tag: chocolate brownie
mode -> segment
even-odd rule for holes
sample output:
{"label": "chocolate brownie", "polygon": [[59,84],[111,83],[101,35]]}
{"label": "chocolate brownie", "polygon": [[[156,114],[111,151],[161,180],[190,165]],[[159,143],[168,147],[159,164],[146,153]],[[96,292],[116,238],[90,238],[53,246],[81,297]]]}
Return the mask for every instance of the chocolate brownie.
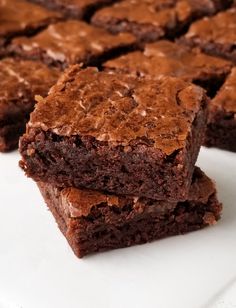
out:
{"label": "chocolate brownie", "polygon": [[143,52],[139,51],[135,51],[108,61],[103,64],[104,69],[132,74],[139,76],[149,76],[152,78],[159,78],[163,75],[180,77],[187,81],[193,82],[204,87],[210,96],[214,95],[222,84],[232,68],[232,64],[225,60],[203,54],[198,49],[192,50],[188,48],[166,40],[162,40],[154,43],[147,44]]}
{"label": "chocolate brownie", "polygon": [[225,83],[220,90],[216,96],[212,101],[210,105],[209,123],[208,124],[206,138],[205,143],[207,146],[211,146],[236,152],[236,68],[234,68]]}
{"label": "chocolate brownie", "polygon": [[93,24],[97,26],[103,27],[112,32],[130,32],[137,36],[142,41],[154,41],[164,37],[173,37],[180,34],[192,21],[206,15],[213,15],[217,10],[228,6],[231,1],[193,0],[125,0],[117,3],[112,6],[104,8],[96,12],[92,19]]}
{"label": "chocolate brownie", "polygon": [[63,15],[71,18],[84,19],[88,19],[95,11],[95,10],[111,3],[113,3],[116,1],[112,0],[61,0],[29,0],[32,2],[40,4],[50,9],[60,11]]}
{"label": "chocolate brownie", "polygon": [[34,106],[34,97],[36,94],[46,96],[49,89],[52,85],[56,83],[59,73],[56,69],[49,69],[43,64],[37,62],[16,60],[14,59],[6,58],[0,62],[0,78],[1,82],[0,95],[0,151],[8,151],[17,148],[19,136],[22,135],[25,130],[25,125]]}
{"label": "chocolate brownie", "polygon": [[27,132],[21,140],[20,150],[22,155],[21,165],[28,175],[37,181],[41,181],[64,187],[70,186],[105,191],[116,194],[133,195],[156,199],[185,200],[190,186],[193,169],[205,131],[208,100],[203,89],[177,78],[165,77],[155,80],[134,77],[127,75],[98,72],[96,68],[90,68],[82,70],[76,65],[66,71],[59,81],[57,85],[52,88],[48,97],[39,101],[28,125]]}
{"label": "chocolate brownie", "polygon": [[177,202],[160,201],[142,198],[110,195],[94,191],[71,188],[67,188],[61,189],[49,184],[43,183],[38,183],[39,188],[61,231],[77,256],[82,257],[91,253],[112,249],[131,246],[148,242],[169,236],[178,235],[203,228],[209,225],[214,225],[220,217],[222,206],[217,199],[215,187],[211,180],[199,169],[195,168],[188,198],[185,202]]}
{"label": "chocolate brownie", "polygon": [[202,50],[207,53],[225,58],[235,62],[236,64],[236,51],[235,47],[236,37],[236,8],[233,8],[224,12],[221,12],[216,15],[212,17],[204,18],[192,24],[188,32],[179,40],[183,43],[192,47],[197,46]]}
{"label": "chocolate brownie", "polygon": [[22,37],[14,39],[10,49],[16,54],[29,59],[39,59],[48,65],[56,65],[63,68],[71,64],[83,62],[84,65],[91,64],[95,65],[103,59],[103,60],[112,56],[112,55],[133,47],[135,39],[132,35],[123,33],[118,35],[113,35],[108,33],[102,29],[98,29],[81,21],[71,20],[51,25],[46,29],[34,37]]}
{"label": "chocolate brownie", "polygon": [[50,23],[54,22],[60,18],[60,14],[45,9],[38,5],[30,3],[26,1],[22,0],[0,0],[0,52],[4,44],[8,42],[10,38],[22,34],[26,35],[31,34],[35,31],[40,29]]}

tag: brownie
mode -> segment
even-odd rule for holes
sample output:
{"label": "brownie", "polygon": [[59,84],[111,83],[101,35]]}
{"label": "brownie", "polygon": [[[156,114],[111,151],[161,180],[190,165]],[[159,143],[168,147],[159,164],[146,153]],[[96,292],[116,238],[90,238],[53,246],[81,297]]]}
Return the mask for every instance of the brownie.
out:
{"label": "brownie", "polygon": [[0,78],[1,82],[0,95],[0,151],[7,151],[17,148],[19,136],[22,135],[25,130],[25,125],[34,106],[34,96],[37,94],[42,96],[46,96],[50,87],[55,84],[59,76],[59,72],[55,69],[49,69],[43,63],[6,58],[0,62]]}
{"label": "brownie", "polygon": [[186,35],[181,38],[180,41],[185,44],[192,47],[197,46],[202,50],[207,53],[213,55],[222,57],[230,60],[236,63],[236,51],[235,47],[236,37],[236,8],[233,8],[224,12],[221,12],[216,15],[212,17],[207,17],[192,24],[189,30]]}
{"label": "brownie", "polygon": [[88,254],[107,250],[131,246],[148,242],[169,236],[184,234],[191,231],[198,230],[209,225],[214,225],[220,217],[222,206],[217,199],[215,186],[211,180],[199,169],[195,168],[189,193],[188,199],[184,202],[177,202],[160,201],[143,198],[111,195],[89,190],[84,190],[73,188],[66,188],[62,189],[50,184],[42,183],[37,183],[48,207],[54,216],[57,224],[75,253],[78,257],[82,257]]}
{"label": "brownie", "polygon": [[196,19],[206,15],[211,15],[217,12],[218,10],[228,6],[231,1],[193,0],[125,0],[108,7],[106,7],[96,12],[92,19],[93,24],[97,26],[103,27],[113,32],[132,32],[140,41],[154,41],[164,37],[173,37],[180,34],[190,23]]}
{"label": "brownie", "polygon": [[210,109],[209,118],[206,136],[205,145],[212,147],[216,147],[227,150],[231,151],[236,152],[236,68],[234,68],[225,83],[220,90],[216,96],[212,101],[210,105]]}
{"label": "brownie", "polygon": [[61,0],[29,0],[32,2],[40,4],[50,9],[60,11],[64,16],[72,18],[81,19],[89,19],[91,15],[95,12],[95,10],[111,3],[113,3],[116,1],[112,0]]}
{"label": "brownie", "polygon": [[195,83],[205,88],[210,96],[214,95],[222,84],[229,73],[233,64],[225,60],[207,55],[201,52],[197,49],[192,50],[187,47],[166,40],[162,40],[154,43],[150,43],[146,45],[144,51],[135,51],[108,61],[103,64],[104,69],[132,74],[139,76],[149,76],[152,78],[159,78],[163,75],[178,77],[180,77],[187,81]]}
{"label": "brownie", "polygon": [[1,49],[9,40],[11,38],[15,36],[24,34],[26,35],[31,34],[40,29],[46,26],[50,23],[54,22],[60,18],[60,14],[50,11],[38,5],[30,3],[26,1],[20,0],[0,0],[0,52],[2,52]]}
{"label": "brownie", "polygon": [[48,65],[55,65],[64,68],[71,64],[79,63],[83,62],[84,65],[96,65],[101,61],[121,52],[132,48],[135,43],[135,38],[130,34],[122,33],[118,35],[112,35],[102,29],[98,29],[84,22],[75,20],[71,20],[51,25],[46,29],[34,37],[22,37],[14,39],[10,48],[13,53],[28,59],[37,59],[42,61]]}
{"label": "brownie", "polygon": [[66,71],[57,84],[52,88],[48,97],[39,101],[28,125],[27,132],[21,140],[20,150],[22,155],[21,164],[27,175],[38,181],[47,182],[62,187],[72,186],[78,188],[86,188],[118,194],[141,196],[154,199],[185,200],[189,189],[194,166],[205,131],[208,100],[202,88],[173,77],[163,77],[158,80],[154,80],[104,72],[100,72],[95,68],[80,69],[79,65],[75,65]]}

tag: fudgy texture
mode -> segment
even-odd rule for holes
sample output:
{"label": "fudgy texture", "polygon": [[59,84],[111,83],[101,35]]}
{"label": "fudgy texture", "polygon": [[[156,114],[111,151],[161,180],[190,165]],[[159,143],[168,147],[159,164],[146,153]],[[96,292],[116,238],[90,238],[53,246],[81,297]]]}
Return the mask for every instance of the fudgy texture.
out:
{"label": "fudgy texture", "polygon": [[154,43],[146,44],[144,51],[135,51],[108,61],[103,64],[104,69],[121,72],[132,74],[136,76],[148,76],[157,79],[164,75],[177,77],[181,77],[186,81],[193,82],[204,87],[211,96],[215,94],[224,81],[226,77],[229,73],[232,67],[231,63],[225,60],[210,56],[200,52],[198,49],[192,50],[188,48],[166,40],[164,40]]}
{"label": "fudgy texture", "polygon": [[209,122],[207,127],[207,131],[206,136],[205,145],[210,146],[216,147],[236,152],[236,68],[234,68],[225,83],[220,90],[216,96],[212,101],[210,105]]}
{"label": "fudgy texture", "polygon": [[54,22],[60,18],[59,14],[48,10],[41,7],[39,5],[33,4],[23,0],[0,0],[0,52],[3,53],[3,46],[7,43],[9,39],[15,36],[22,34],[31,34],[35,31],[40,29],[50,23]]}
{"label": "fudgy texture", "polygon": [[212,182],[200,169],[196,168],[193,177],[188,198],[185,202],[177,202],[157,201],[149,199],[109,195],[93,191],[70,188],[61,189],[49,184],[41,183],[37,183],[40,189],[46,203],[54,216],[59,227],[77,256],[80,257],[92,253],[112,249],[131,246],[148,242],[169,236],[177,235],[200,229],[209,225],[214,225],[220,217],[222,207],[217,199],[215,187]]}
{"label": "fudgy texture", "polygon": [[34,97],[36,94],[46,96],[50,87],[55,84],[59,76],[59,72],[55,69],[49,69],[43,63],[6,58],[0,62],[0,78],[1,82],[0,95],[0,151],[8,151],[17,148],[19,136],[23,134],[25,130],[25,125],[29,118],[29,114],[33,109],[35,102]]}
{"label": "fudgy texture", "polygon": [[22,155],[21,165],[28,175],[36,180],[50,183],[60,186],[82,187],[114,193],[141,196],[156,199],[185,200],[189,189],[194,166],[205,131],[207,99],[203,89],[180,79],[164,77],[159,80],[132,77],[127,75],[98,72],[95,68],[81,69],[76,65],[69,69],[60,79],[57,85],[52,88],[48,97],[39,101],[28,125],[27,132],[21,140],[20,150]]}
{"label": "fudgy texture", "polygon": [[85,18],[86,19],[90,17],[95,11],[95,10],[111,3],[113,3],[116,1],[112,0],[61,0],[31,0],[29,1],[34,2],[42,5],[50,9],[59,11],[65,16],[73,18],[81,19]]}
{"label": "fudgy texture", "polygon": [[154,41],[164,37],[172,37],[179,34],[182,30],[194,20],[202,16],[214,14],[217,10],[228,6],[231,1],[191,0],[126,0],[116,3],[112,6],[104,8],[96,12],[92,19],[93,23],[98,26],[103,27],[112,32],[131,32],[142,41]]}
{"label": "fudgy texture", "polygon": [[236,64],[236,50],[235,46],[236,38],[236,7],[227,11],[218,13],[218,14],[212,17],[207,17],[192,24],[189,30],[185,36],[180,39],[180,43],[181,42],[192,47],[197,46],[202,50],[207,53],[225,58],[235,62]]}
{"label": "fudgy texture", "polygon": [[49,65],[56,65],[64,68],[71,64],[82,63],[85,65],[94,65],[116,53],[132,48],[135,42],[135,38],[130,34],[123,33],[118,35],[114,35],[110,34],[104,30],[96,28],[81,21],[72,20],[51,25],[46,29],[34,37],[22,37],[14,39],[10,48],[12,52],[28,59],[38,59]]}

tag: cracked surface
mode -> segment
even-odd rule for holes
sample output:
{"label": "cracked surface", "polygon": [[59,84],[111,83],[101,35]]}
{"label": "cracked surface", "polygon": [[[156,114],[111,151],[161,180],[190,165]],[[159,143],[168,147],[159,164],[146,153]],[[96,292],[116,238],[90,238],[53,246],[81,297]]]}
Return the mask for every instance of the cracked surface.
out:
{"label": "cracked surface", "polygon": [[208,225],[214,225],[220,217],[222,207],[217,199],[215,187],[213,183],[199,168],[195,168],[188,199],[184,203],[178,202],[157,201],[149,199],[135,197],[113,196],[93,191],[71,188],[59,189],[52,185],[41,183],[37,183],[49,208],[53,214],[60,228],[77,256],[82,257],[89,253],[144,243],[167,236],[180,234],[199,229]]}
{"label": "cracked surface", "polygon": [[114,4],[114,0],[31,0],[31,2],[33,2],[41,4],[49,8],[50,9],[55,9],[59,11],[64,15],[70,17],[82,19],[83,18],[91,15],[94,11],[96,9],[113,2]]}
{"label": "cracked surface", "polygon": [[92,19],[94,24],[106,28],[110,31],[117,32],[131,32],[136,35],[139,39],[146,41],[152,41],[162,38],[160,37],[171,36],[179,32],[190,22],[196,18],[206,15],[210,15],[216,12],[221,6],[218,1],[204,0],[197,1],[193,0],[170,0],[166,1],[162,0],[147,0],[143,1],[137,0],[126,0],[117,3],[110,7],[103,8],[94,15]]}
{"label": "cracked surface", "polygon": [[0,40],[3,39],[5,40],[14,36],[25,33],[29,33],[59,19],[60,15],[56,13],[43,8],[35,4],[32,4],[26,1],[22,0],[0,0]]}
{"label": "cracked surface", "polygon": [[49,130],[61,136],[84,135],[95,137],[98,141],[106,141],[115,145],[127,146],[134,140],[140,138],[168,155],[177,150],[185,147],[187,137],[190,132],[191,126],[205,99],[204,91],[198,87],[177,79],[167,77],[156,81],[142,79],[103,72],[98,72],[94,67],[82,70],[77,66],[70,68],[52,89],[48,97],[38,103],[29,123],[29,128],[40,128],[46,131]]}
{"label": "cracked surface", "polygon": [[203,89],[175,78],[165,77],[159,80],[153,80],[103,72],[98,72],[96,68],[81,69],[76,65],[67,70],[50,92],[46,99],[40,99],[30,119],[26,133],[21,140],[20,149],[22,156],[21,166],[33,180],[50,183],[62,187],[81,187],[123,195],[136,195],[161,200],[185,200],[189,190],[193,170],[205,130],[208,100]]}
{"label": "cracked surface", "polygon": [[221,12],[216,15],[212,17],[204,18],[192,24],[189,30],[185,36],[180,40],[184,43],[191,46],[198,46],[204,51],[210,54],[220,56],[236,62],[236,50],[235,46],[236,38],[236,8],[223,12]]}
{"label": "cracked surface", "polygon": [[8,150],[16,147],[18,141],[19,135],[23,133],[26,121],[28,120],[30,112],[32,111],[35,103],[34,96],[37,94],[44,96],[46,96],[50,87],[56,82],[59,76],[59,71],[55,69],[49,69],[43,63],[29,61],[17,60],[6,58],[0,62],[0,78],[1,82],[0,95],[0,135],[1,139],[0,144],[0,150]]}
{"label": "cracked surface", "polygon": [[106,32],[105,30],[96,28],[82,21],[70,20],[71,21],[62,22],[51,25],[46,29],[37,35],[29,38],[25,37],[16,38],[13,41],[10,49],[17,54],[32,59],[39,59],[43,61],[47,64],[58,65],[64,67],[68,66],[70,64],[80,63],[87,64],[95,61],[99,58],[107,55],[110,53],[123,48],[129,48],[133,46],[135,42],[135,38],[130,34],[126,34],[112,35]]}
{"label": "cracked surface", "polygon": [[155,43],[147,44],[143,52],[139,51],[132,52],[104,63],[103,68],[128,73],[138,76],[149,76],[152,78],[158,79],[163,76],[169,76],[180,77],[186,81],[199,83],[206,89],[216,87],[217,81],[220,82],[225,79],[225,78],[232,68],[232,64],[225,60],[203,54],[197,49],[193,50],[184,46],[179,45],[169,41],[163,40]]}

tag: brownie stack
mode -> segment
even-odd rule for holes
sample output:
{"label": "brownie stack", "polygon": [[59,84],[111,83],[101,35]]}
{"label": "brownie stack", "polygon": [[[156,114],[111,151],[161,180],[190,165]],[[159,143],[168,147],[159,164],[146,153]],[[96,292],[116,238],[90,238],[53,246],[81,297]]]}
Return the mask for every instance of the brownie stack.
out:
{"label": "brownie stack", "polygon": [[100,72],[95,68],[82,69],[78,64],[67,69],[45,99],[40,98],[27,126],[27,133],[21,138],[20,151],[22,155],[21,166],[27,174],[36,181],[47,204],[58,224],[77,256],[82,257],[89,253],[144,243],[167,236],[181,234],[214,224],[220,218],[221,206],[216,197],[216,191],[213,183],[195,164],[206,127],[208,99],[203,89],[184,80],[172,77],[163,77],[158,80],[110,72]]}

